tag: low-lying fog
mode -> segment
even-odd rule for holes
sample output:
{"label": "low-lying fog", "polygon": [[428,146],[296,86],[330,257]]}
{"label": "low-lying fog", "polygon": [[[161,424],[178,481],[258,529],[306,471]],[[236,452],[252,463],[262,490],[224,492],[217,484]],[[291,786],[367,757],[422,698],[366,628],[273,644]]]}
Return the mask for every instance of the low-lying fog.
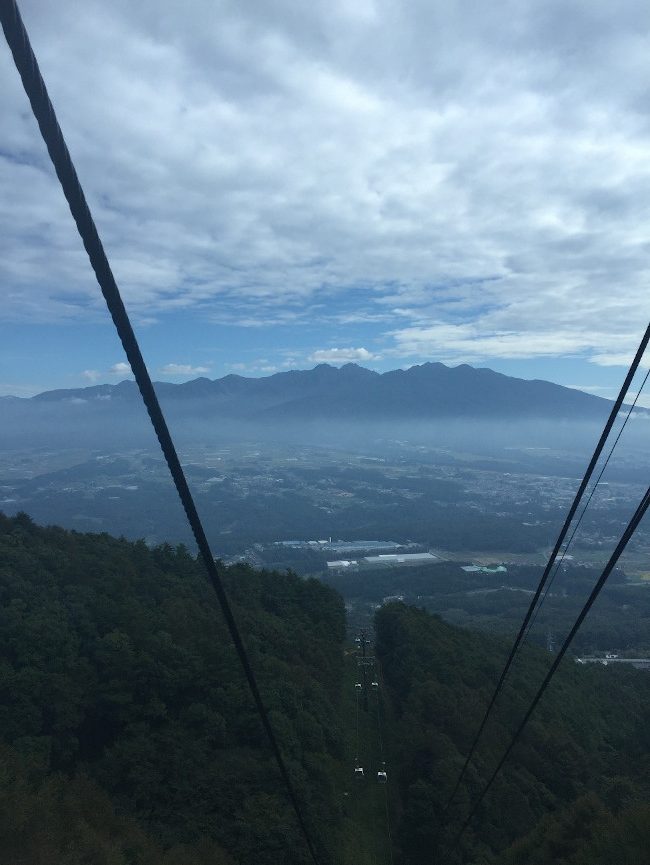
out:
{"label": "low-lying fog", "polygon": [[[163,407],[180,452],[188,444],[224,445],[230,442],[250,442],[319,447],[366,453],[379,457],[410,453],[426,462],[445,459],[445,450],[455,457],[472,454],[531,466],[531,471],[542,471],[545,463],[566,464],[567,472],[578,471],[592,452],[602,429],[597,423],[548,422],[544,420],[500,421],[444,418],[428,420],[397,419],[393,421],[349,422],[315,420],[311,422],[259,422],[224,418],[214,415],[207,419],[192,417],[192,406],[172,402]],[[70,401],[55,403],[24,401],[2,403],[3,418],[0,427],[0,450],[39,448],[58,449],[108,449],[113,452],[140,447],[156,447],[157,443],[146,412],[141,405],[108,402],[100,406]],[[648,462],[650,426],[648,415],[633,415],[622,437],[615,464],[626,476]],[[615,433],[623,422],[619,418]]]}

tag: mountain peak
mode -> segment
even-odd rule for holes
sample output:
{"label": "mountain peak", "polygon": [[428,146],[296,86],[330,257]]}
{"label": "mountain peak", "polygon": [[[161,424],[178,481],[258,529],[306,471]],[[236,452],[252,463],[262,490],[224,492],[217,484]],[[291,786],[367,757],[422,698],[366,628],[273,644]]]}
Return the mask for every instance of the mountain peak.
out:
{"label": "mountain peak", "polygon": [[[451,368],[440,362],[429,362],[383,373],[349,362],[339,366],[321,362],[311,369],[286,371],[259,378],[246,377],[232,373],[216,380],[201,377],[181,384],[158,382],[155,387],[171,407],[175,401],[187,415],[197,410],[201,417],[244,418],[252,421],[333,419],[358,420],[396,420],[450,418],[491,418],[499,420],[525,418],[604,420],[611,407],[610,402],[596,396],[548,382],[522,380],[464,363]],[[135,382],[128,380],[115,385],[100,385],[80,389],[45,392],[29,400],[17,401],[17,412],[22,403],[43,402],[57,403],[88,402],[101,409],[110,397],[125,404],[139,398]]]}

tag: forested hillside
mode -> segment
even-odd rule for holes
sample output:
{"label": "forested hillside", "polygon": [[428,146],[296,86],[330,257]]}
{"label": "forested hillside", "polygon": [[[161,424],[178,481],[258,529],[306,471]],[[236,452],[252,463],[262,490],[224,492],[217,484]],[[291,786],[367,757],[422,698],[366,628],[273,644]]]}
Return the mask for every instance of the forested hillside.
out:
{"label": "forested hillside", "polygon": [[[149,549],[144,543],[38,527],[26,516],[0,517],[0,865],[270,865],[310,861],[213,596],[197,561],[183,547]],[[442,836],[439,861],[451,865],[643,865],[650,842],[650,675],[634,670],[579,667],[566,662],[456,855],[447,846],[500,756],[550,662],[547,652],[528,648],[516,665]],[[235,565],[224,572],[228,589],[323,865],[361,865],[390,859],[383,812],[374,809],[374,762],[352,796],[355,661],[350,648],[344,660],[345,616],[340,596],[317,581]],[[388,811],[393,827],[394,865],[417,865],[431,861],[440,817],[510,646],[500,638],[450,625],[421,609],[393,603],[376,612],[376,644],[385,717]],[[362,736],[371,735],[371,716],[361,719]]]}
{"label": "forested hillside", "polygon": [[[464,572],[459,562],[443,561],[422,566],[386,567],[329,573],[323,576],[323,582],[339,592],[353,609],[349,617],[366,623],[371,610],[387,596],[399,596],[405,603],[421,606],[452,623],[514,638],[525,615],[543,570],[542,565],[508,564],[506,572],[496,570],[494,561],[492,571]],[[579,654],[615,652],[633,657],[650,653],[650,586],[627,580],[624,572],[615,568],[598,600],[573,642],[572,649]],[[577,614],[601,572],[597,567],[570,564],[563,566],[554,579],[552,589],[535,620],[537,626],[530,632],[530,641],[546,646],[549,632],[557,638],[568,632]]]}
{"label": "forested hillside", "polygon": [[[168,865],[305,862],[306,852],[212,592],[198,564],[184,548],[150,548],[104,535],[85,535],[35,526],[25,514],[12,519],[0,516],[0,739],[2,743],[0,863],[164,863]],[[316,581],[234,566],[226,575],[230,595],[309,823],[328,863],[336,850],[342,793],[335,786],[342,770],[343,736],[337,706],[342,678],[343,608],[339,596]]]}
{"label": "forested hillside", "polygon": [[[611,865],[648,863],[650,843],[650,676],[642,671],[605,668],[585,669],[567,660],[552,683],[522,739],[492,789],[454,856],[448,849],[470,808],[496,765],[549,666],[549,654],[529,648],[517,661],[462,788],[442,830],[439,863],[499,863],[505,865]],[[397,840],[405,865],[431,861],[440,817],[465,758],[507,654],[509,643],[449,625],[420,609],[395,603],[378,611],[376,618],[377,653],[383,669],[385,698],[392,707],[394,721],[391,733],[393,798],[398,819]]]}

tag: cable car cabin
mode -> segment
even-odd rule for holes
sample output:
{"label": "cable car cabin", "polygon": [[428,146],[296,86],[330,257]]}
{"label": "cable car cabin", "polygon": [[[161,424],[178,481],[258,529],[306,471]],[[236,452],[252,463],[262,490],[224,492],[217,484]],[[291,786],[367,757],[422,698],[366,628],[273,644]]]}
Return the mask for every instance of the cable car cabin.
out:
{"label": "cable car cabin", "polygon": [[377,681],[373,681],[372,683],[371,681],[371,686],[372,690],[377,691],[379,690],[379,684]]}
{"label": "cable car cabin", "polygon": [[364,771],[362,767],[360,766],[356,766],[354,770],[354,776],[356,780],[363,780],[364,778]]}
{"label": "cable car cabin", "polygon": [[379,784],[386,784],[387,782],[387,774],[385,770],[380,770],[377,774],[377,780]]}

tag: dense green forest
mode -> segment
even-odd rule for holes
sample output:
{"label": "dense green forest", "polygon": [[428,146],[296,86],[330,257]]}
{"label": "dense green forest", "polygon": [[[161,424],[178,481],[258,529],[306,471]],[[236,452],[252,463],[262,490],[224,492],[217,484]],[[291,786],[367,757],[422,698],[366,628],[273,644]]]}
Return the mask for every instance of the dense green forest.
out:
{"label": "dense green forest", "polygon": [[[306,850],[203,569],[188,550],[39,527],[23,514],[0,519],[0,865],[258,865],[307,863]],[[517,662],[449,821],[442,829],[439,861],[453,865],[642,865],[650,842],[650,675],[630,669],[586,668],[566,662],[456,855],[447,844],[500,755],[549,663],[549,653],[529,647]],[[356,660],[351,646],[345,646],[345,617],[341,596],[318,581],[236,565],[224,570],[229,593],[323,865],[368,865],[390,860],[385,816],[373,777],[376,760],[372,711],[359,720],[368,777],[353,793]],[[377,611],[375,628],[385,749],[389,779],[386,789],[395,865],[419,865],[432,859],[439,818],[509,648],[506,639],[454,626],[417,607],[391,603]],[[439,581],[459,588],[458,576],[439,568]],[[431,578],[413,568],[414,582]]]}
{"label": "dense green forest", "polygon": [[[374,606],[387,596],[402,596],[405,602],[417,605],[439,614],[452,623],[502,634],[516,634],[544,568],[538,565],[508,564],[506,573],[464,572],[460,562],[443,561],[419,567],[395,567],[324,574],[323,582],[340,592],[354,609],[350,619],[369,622]],[[623,571],[616,569],[573,643],[573,650],[578,653],[615,651],[628,656],[650,656],[650,585],[640,585],[628,582]],[[550,593],[536,618],[530,641],[546,647],[549,632],[556,642],[567,632],[601,572],[597,568],[567,564],[561,568],[553,582]]]}
{"label": "dense green forest", "polygon": [[[5,751],[0,789],[4,807],[0,832],[0,861],[25,863],[230,862],[255,863],[304,862],[304,846],[212,592],[197,562],[185,549],[165,547],[149,550],[145,544],[36,526],[24,514],[11,520],[0,515],[0,735]],[[316,581],[235,566],[226,572],[227,585],[268,707],[311,826],[330,862],[340,821],[340,793],[336,788],[344,746],[337,705],[341,686],[344,613],[340,597]],[[95,847],[105,852],[85,859]]]}
{"label": "dense green forest", "polygon": [[382,666],[386,698],[392,707],[393,722],[390,739],[394,804],[398,818],[396,840],[404,865],[430,861],[437,837],[440,841],[439,863],[497,863],[507,865],[609,865],[649,862],[650,839],[650,675],[633,669],[585,669],[567,660],[558,673],[531,722],[455,854],[449,849],[468,811],[507,746],[510,736],[549,666],[549,654],[528,648],[517,661],[456,801],[441,829],[439,818],[461,768],[506,655],[508,642],[455,627],[421,609],[393,603],[379,610],[376,617],[376,650]]}

